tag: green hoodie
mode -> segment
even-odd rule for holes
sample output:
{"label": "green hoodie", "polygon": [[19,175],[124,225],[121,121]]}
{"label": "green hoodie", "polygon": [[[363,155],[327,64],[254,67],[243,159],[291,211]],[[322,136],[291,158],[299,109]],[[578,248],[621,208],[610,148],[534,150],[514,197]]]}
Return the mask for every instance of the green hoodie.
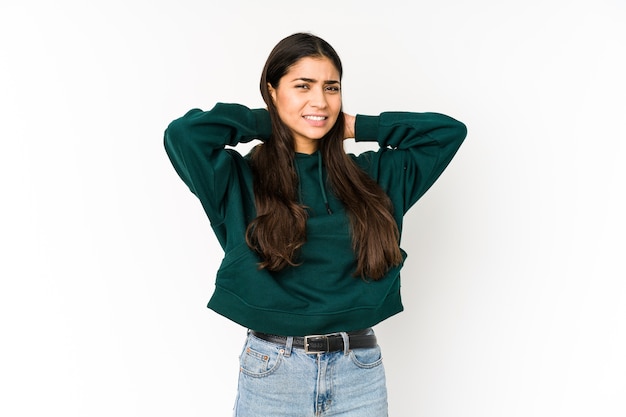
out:
{"label": "green hoodie", "polygon": [[[402,310],[400,291],[400,265],[392,269],[379,281],[355,278],[356,260],[352,245],[349,221],[341,202],[326,187],[326,173],[319,152],[310,155],[297,153],[295,157],[300,184],[301,202],[308,207],[307,238],[299,257],[301,265],[274,272],[258,268],[259,256],[245,244],[245,231],[250,221],[256,217],[253,189],[253,176],[248,159],[233,149],[224,148],[257,139],[267,140],[271,132],[269,113],[263,109],[249,109],[241,105],[218,103],[212,110],[204,112],[196,108],[170,124],[165,132],[165,149],[178,174],[200,201],[225,254],[217,273],[214,292],[208,304],[209,308],[250,329],[273,334],[298,336],[356,330],[372,326]],[[428,189],[446,168],[466,136],[466,125],[445,115],[434,113],[385,112],[378,116],[356,115],[355,141],[377,141],[380,149],[350,156],[388,193],[394,206],[394,216],[401,232],[403,215]]]}

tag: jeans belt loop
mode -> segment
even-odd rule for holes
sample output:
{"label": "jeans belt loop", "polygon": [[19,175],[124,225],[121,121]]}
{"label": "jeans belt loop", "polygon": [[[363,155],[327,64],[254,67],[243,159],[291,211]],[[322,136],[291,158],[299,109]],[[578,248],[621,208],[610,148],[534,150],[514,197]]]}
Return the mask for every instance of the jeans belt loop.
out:
{"label": "jeans belt loop", "polygon": [[293,344],[293,337],[287,337],[285,347],[285,355],[286,357],[290,357],[292,352]]}
{"label": "jeans belt loop", "polygon": [[349,335],[346,333],[348,332],[341,332],[340,334],[343,340],[344,351],[344,355],[348,355],[350,350],[350,346]]}

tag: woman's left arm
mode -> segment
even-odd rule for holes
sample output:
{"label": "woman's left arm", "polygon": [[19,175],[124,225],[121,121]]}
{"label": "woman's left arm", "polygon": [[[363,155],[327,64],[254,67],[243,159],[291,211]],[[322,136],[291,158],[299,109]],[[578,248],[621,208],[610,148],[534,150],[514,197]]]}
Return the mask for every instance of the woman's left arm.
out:
{"label": "woman's left arm", "polygon": [[[354,136],[356,141],[377,141],[380,147],[378,152],[361,154],[356,161],[371,174],[388,193],[396,193],[400,184],[402,188],[404,214],[427,191],[447,167],[466,137],[467,129],[463,123],[443,114],[431,113],[386,112],[376,116],[357,115],[354,124]],[[348,133],[349,115],[346,124],[346,133]]]}

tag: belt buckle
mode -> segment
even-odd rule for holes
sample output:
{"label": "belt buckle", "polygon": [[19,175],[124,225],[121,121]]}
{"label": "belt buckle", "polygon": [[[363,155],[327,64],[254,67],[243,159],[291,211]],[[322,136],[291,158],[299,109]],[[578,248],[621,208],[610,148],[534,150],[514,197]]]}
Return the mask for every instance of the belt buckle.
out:
{"label": "belt buckle", "polygon": [[[329,340],[327,335],[310,335],[308,336],[304,336],[304,349],[306,354],[315,354],[324,353],[329,351]],[[308,349],[312,339],[317,339],[325,344],[326,348],[321,350]]]}

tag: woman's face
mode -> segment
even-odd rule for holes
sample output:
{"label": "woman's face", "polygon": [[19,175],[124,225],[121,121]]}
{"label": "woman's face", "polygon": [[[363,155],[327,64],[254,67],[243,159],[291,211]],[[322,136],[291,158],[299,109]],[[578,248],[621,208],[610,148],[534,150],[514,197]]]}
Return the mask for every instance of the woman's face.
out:
{"label": "woman's face", "polygon": [[277,88],[268,86],[279,116],[292,133],[296,152],[306,153],[310,154],[316,151],[319,145],[319,139],[326,135],[334,125],[340,113],[342,104],[339,73],[329,58],[305,57],[296,62],[280,80]]}

